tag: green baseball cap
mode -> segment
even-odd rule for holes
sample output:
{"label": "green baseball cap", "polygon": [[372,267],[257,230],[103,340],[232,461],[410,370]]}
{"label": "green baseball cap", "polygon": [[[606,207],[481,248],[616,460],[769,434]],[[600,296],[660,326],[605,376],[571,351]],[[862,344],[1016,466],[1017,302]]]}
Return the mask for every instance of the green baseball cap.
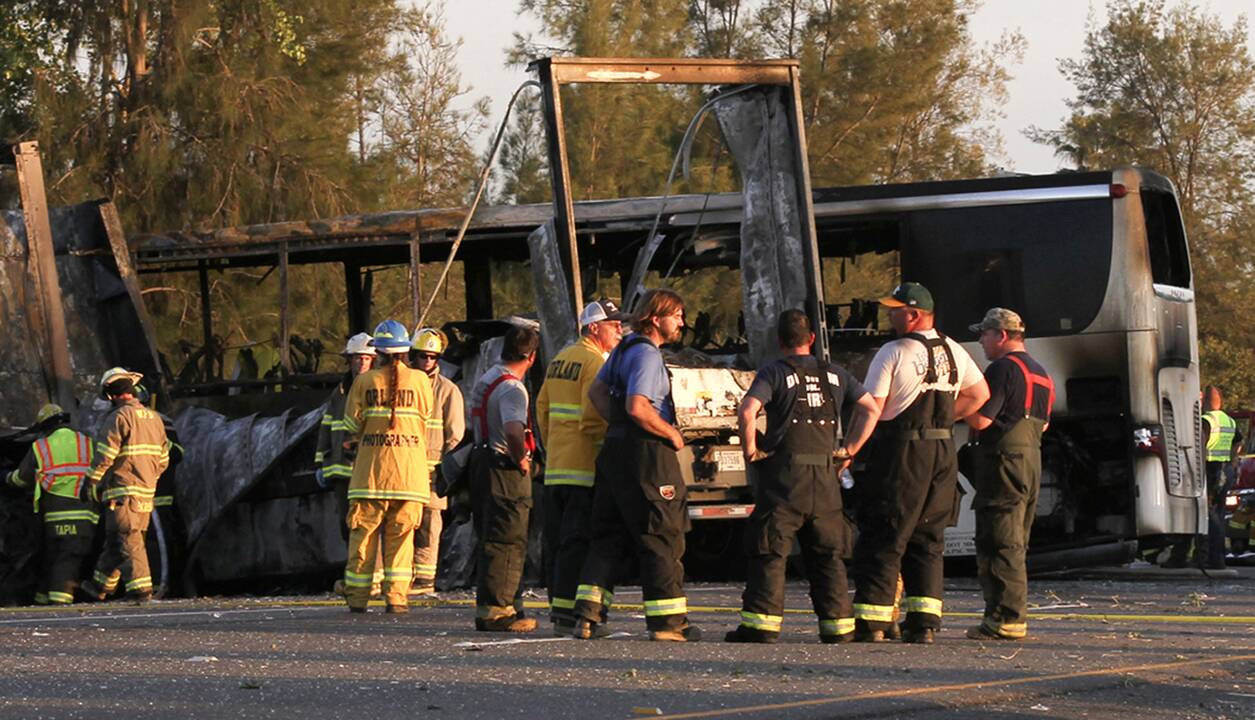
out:
{"label": "green baseball cap", "polygon": [[933,313],[935,306],[934,300],[930,291],[919,283],[911,282],[906,282],[897,286],[888,297],[881,298],[878,302],[887,307],[909,307]]}

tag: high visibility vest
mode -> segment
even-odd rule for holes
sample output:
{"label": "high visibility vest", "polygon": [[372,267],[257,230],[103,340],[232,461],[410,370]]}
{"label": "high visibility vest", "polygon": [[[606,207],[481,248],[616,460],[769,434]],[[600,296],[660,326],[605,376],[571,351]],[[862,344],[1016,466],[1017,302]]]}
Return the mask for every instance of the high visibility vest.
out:
{"label": "high visibility vest", "polygon": [[63,426],[32,444],[36,460],[37,478],[34,503],[35,511],[38,512],[40,494],[50,494],[75,499],[79,498],[82,483],[91,469],[92,457],[92,441],[88,436]]}
{"label": "high visibility vest", "polygon": [[1207,445],[1207,462],[1228,462],[1232,456],[1232,447],[1236,434],[1237,429],[1236,422],[1226,413],[1220,410],[1207,411],[1203,416],[1209,422],[1210,430]]}

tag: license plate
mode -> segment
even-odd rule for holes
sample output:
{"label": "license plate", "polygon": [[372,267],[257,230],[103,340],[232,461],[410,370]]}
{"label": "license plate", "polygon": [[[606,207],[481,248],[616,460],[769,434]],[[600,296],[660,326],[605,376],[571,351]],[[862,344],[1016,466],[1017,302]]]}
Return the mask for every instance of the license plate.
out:
{"label": "license plate", "polygon": [[745,471],[744,455],[738,450],[732,450],[730,451],[717,451],[715,455],[718,472],[726,472]]}

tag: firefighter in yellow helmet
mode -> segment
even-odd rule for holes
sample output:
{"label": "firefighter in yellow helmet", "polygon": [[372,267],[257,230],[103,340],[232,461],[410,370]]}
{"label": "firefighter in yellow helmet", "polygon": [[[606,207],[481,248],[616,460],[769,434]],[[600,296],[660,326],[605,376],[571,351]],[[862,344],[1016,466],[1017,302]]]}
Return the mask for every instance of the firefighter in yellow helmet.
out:
{"label": "firefighter in yellow helmet", "polygon": [[365,613],[377,554],[382,543],[383,589],[388,613],[408,612],[408,592],[412,578],[413,536],[430,493],[426,448],[426,422],[433,405],[431,383],[426,374],[409,368],[405,358],[411,344],[408,331],[396,320],[385,320],[376,327],[372,342],[377,354],[377,367],[357,377],[348,394],[343,421],[349,442],[358,445],[348,492],[349,545],[345,573],[346,600],[351,612]]}
{"label": "firefighter in yellow helmet", "polygon": [[71,604],[77,587],[80,569],[91,548],[94,530],[99,517],[92,502],[80,500],[81,489],[91,465],[92,441],[88,436],[69,428],[70,416],[55,404],[46,404],[39,410],[34,428],[40,434],[17,469],[8,475],[7,481],[10,486],[33,491],[34,512],[42,517],[44,530],[41,563],[41,576],[34,598],[35,604]]}
{"label": "firefighter in yellow helmet", "polygon": [[[429,376],[432,386],[434,404],[427,420],[427,467],[434,486],[443,454],[451,451],[459,445],[465,433],[465,404],[463,395],[456,383],[441,375],[439,359],[448,347],[448,337],[436,328],[422,328],[415,333],[410,352],[411,366]],[[442,512],[448,507],[448,499],[433,492],[423,512],[423,518],[415,537],[414,576],[411,594],[429,594],[434,592],[443,520]]]}
{"label": "firefighter in yellow helmet", "polygon": [[157,481],[169,463],[170,445],[160,415],[139,403],[135,388],[143,376],[116,366],[106,371],[100,382],[100,394],[113,403],[115,409],[104,419],[95,449],[96,456],[83,489],[83,495],[101,499],[107,507],[105,545],[97,561],[93,577],[83,582],[81,588],[87,594],[102,601],[115,591],[124,573],[129,575],[124,588],[130,598],[145,603],[152,598],[152,584],[144,538],[153,512]]}

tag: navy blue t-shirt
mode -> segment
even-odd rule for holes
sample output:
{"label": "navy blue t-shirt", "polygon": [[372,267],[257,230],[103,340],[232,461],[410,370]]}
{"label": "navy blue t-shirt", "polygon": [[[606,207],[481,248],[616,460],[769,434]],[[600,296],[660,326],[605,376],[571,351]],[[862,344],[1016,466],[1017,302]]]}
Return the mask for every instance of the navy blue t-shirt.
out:
{"label": "navy blue t-shirt", "polygon": [[[1027,386],[1023,372],[1012,360],[1005,356],[992,362],[985,371],[985,376],[990,392],[990,399],[978,410],[979,414],[991,420],[993,424],[987,432],[994,437],[1004,433],[1025,416],[1025,405]],[[1044,421],[1049,421],[1051,411],[1049,393],[1044,387],[1039,385],[1034,388],[1030,415]],[[1047,375],[1045,369],[1026,352],[1015,352],[1007,354],[1016,356],[1034,375]]]}
{"label": "navy blue t-shirt", "polygon": [[[770,363],[759,370],[747,394],[763,403],[767,418],[767,430],[762,440],[760,449],[768,453],[781,443],[787,429],[787,420],[797,399],[802,383],[798,371],[781,359]],[[843,404],[856,402],[867,392],[862,384],[844,369],[829,362],[826,367],[835,416],[840,417]],[[802,356],[802,364],[807,369],[819,368],[818,359],[813,356]]]}

